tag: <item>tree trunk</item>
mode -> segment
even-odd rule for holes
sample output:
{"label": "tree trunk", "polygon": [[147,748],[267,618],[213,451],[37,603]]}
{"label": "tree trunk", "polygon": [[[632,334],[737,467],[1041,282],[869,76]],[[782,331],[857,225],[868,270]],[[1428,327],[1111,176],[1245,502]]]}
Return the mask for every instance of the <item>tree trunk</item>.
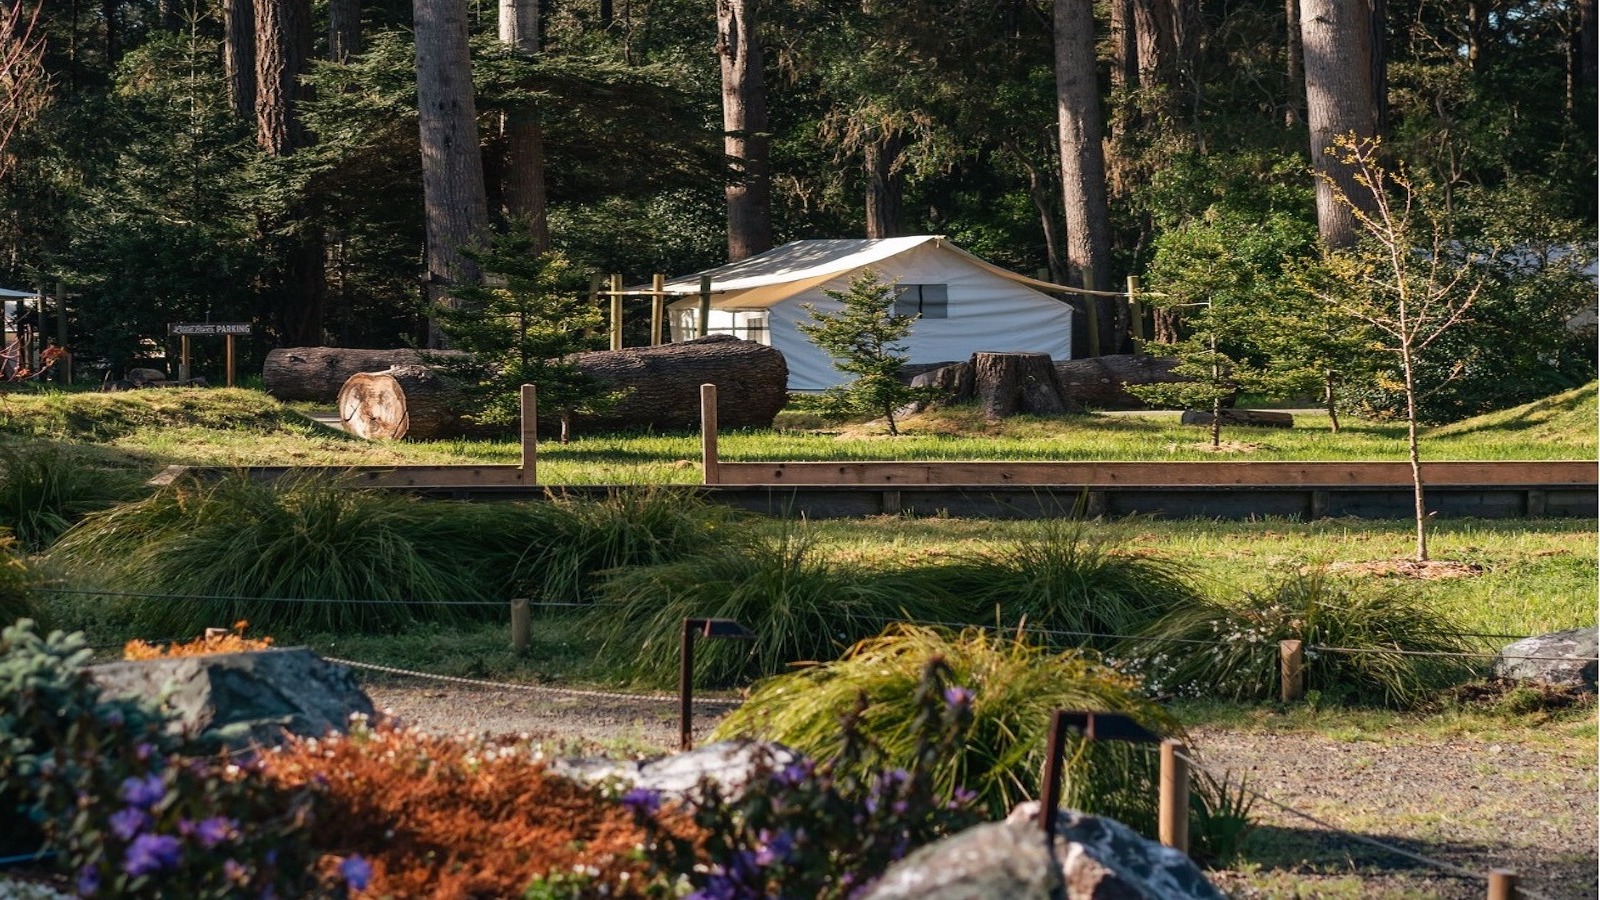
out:
{"label": "tree trunk", "polygon": [[[529,105],[510,110],[502,120],[502,138],[505,150],[505,168],[501,185],[502,215],[512,227],[525,228],[537,253],[550,250],[543,134],[537,109]],[[537,0],[499,0],[499,39],[519,55],[532,56],[540,50],[539,13]]]}
{"label": "tree trunk", "polygon": [[971,362],[976,396],[987,420],[992,422],[1015,414],[1058,415],[1084,411],[1066,398],[1050,356],[1043,353],[1012,353],[980,352],[973,355]]}
{"label": "tree trunk", "polygon": [[361,54],[361,0],[328,0],[328,59],[336,63],[347,63],[355,56]]}
{"label": "tree trunk", "polygon": [[[1067,259],[1075,281],[1090,289],[1099,289],[1110,274],[1110,233],[1106,189],[1099,88],[1097,83],[1092,0],[1054,0],[1055,59],[1064,207],[1067,236]],[[1115,331],[1115,316],[1106,298],[1087,298],[1084,302],[1097,304],[1100,348],[1116,347],[1120,342]]]}
{"label": "tree trunk", "polygon": [[865,147],[865,165],[867,178],[866,197],[866,236],[870,239],[897,237],[905,233],[903,213],[904,173],[896,168],[905,139],[897,132],[883,133]]}
{"label": "tree trunk", "polygon": [[[488,216],[468,45],[468,17],[464,0],[414,0],[418,96],[427,255],[427,289],[430,303],[452,304],[455,286],[478,283],[482,274],[462,250],[481,245],[488,232]],[[444,347],[447,340],[435,321],[430,321],[428,345],[435,348]]]}
{"label": "tree trunk", "polygon": [[1286,127],[1297,128],[1302,124],[1304,117],[1305,86],[1304,79],[1303,46],[1300,19],[1300,0],[1284,0],[1286,28],[1286,61],[1287,91],[1284,120]]}
{"label": "tree trunk", "polygon": [[[273,349],[267,353],[262,370],[264,388],[269,395],[284,401],[334,402],[346,381],[355,374],[377,371],[392,367],[426,365],[422,352],[409,348],[374,350],[311,346]],[[453,351],[443,351],[440,355],[461,355]]]}
{"label": "tree trunk", "polygon": [[1594,133],[1597,102],[1597,83],[1600,79],[1600,45],[1600,31],[1597,27],[1594,0],[1578,0],[1576,6],[1575,25],[1570,40],[1567,108],[1572,119],[1584,132]]}
{"label": "tree trunk", "polygon": [[286,156],[308,145],[307,135],[300,121],[298,105],[304,95],[298,79],[307,69],[311,53],[311,8],[309,0],[255,0],[255,38],[257,143],[269,156]]}
{"label": "tree trunk", "polygon": [[460,410],[464,408],[457,385],[431,368],[419,365],[407,365],[372,373],[359,373],[350,377],[339,392],[338,409],[344,429],[357,436],[369,439],[403,439],[423,440],[459,435],[462,429]]}
{"label": "tree trunk", "polygon": [[758,39],[756,9],[759,0],[717,0],[718,39],[715,47],[721,62],[724,150],[732,170],[725,194],[728,222],[728,258],[731,263],[772,249],[770,146],[764,78],[764,54]]}
{"label": "tree trunk", "polygon": [[1312,165],[1317,174],[1316,197],[1319,232],[1324,245],[1333,248],[1351,247],[1356,243],[1355,220],[1350,208],[1336,197],[1335,186],[1360,208],[1369,210],[1373,201],[1370,191],[1356,184],[1354,170],[1326,152],[1336,137],[1353,133],[1359,138],[1370,138],[1377,134],[1378,117],[1374,105],[1372,24],[1369,7],[1363,0],[1301,0],[1301,23]]}
{"label": "tree trunk", "polygon": [[1068,267],[1064,252],[1066,238],[1059,219],[1059,208],[1055,200],[1059,194],[1055,184],[1042,173],[1037,166],[1023,161],[1028,180],[1030,198],[1038,214],[1046,248],[1047,264],[1051,281],[1057,284],[1067,284]]}
{"label": "tree trunk", "polygon": [[235,114],[244,121],[256,116],[256,106],[254,8],[252,0],[225,0],[223,7],[225,35],[224,44],[224,62],[231,106]]}

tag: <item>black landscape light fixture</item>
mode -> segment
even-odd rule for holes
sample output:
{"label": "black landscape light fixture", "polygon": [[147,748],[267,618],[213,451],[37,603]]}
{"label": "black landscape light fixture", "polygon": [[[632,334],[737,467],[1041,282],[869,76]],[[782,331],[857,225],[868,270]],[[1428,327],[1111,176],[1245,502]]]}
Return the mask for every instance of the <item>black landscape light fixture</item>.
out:
{"label": "black landscape light fixture", "polygon": [[1042,831],[1053,835],[1061,793],[1061,769],[1068,732],[1077,734],[1087,740],[1107,740],[1140,743],[1161,743],[1162,739],[1125,714],[1109,712],[1055,710],[1051,723],[1045,765],[1042,777],[1042,793],[1039,820]]}
{"label": "black landscape light fixture", "polygon": [[715,618],[684,618],[682,627],[680,647],[680,675],[679,688],[680,710],[680,746],[683,751],[692,750],[692,693],[694,642],[696,635],[705,638],[719,638],[752,641],[758,636],[733,619]]}

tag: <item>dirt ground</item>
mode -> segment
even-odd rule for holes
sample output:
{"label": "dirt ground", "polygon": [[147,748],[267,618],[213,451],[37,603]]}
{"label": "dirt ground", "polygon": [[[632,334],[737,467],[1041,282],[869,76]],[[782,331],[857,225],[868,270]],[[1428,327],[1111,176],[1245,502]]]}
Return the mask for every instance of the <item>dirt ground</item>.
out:
{"label": "dirt ground", "polygon": [[[1579,741],[1532,743],[1509,736],[1496,741],[1389,734],[1329,736],[1197,729],[1190,736],[1194,751],[1209,770],[1244,775],[1251,790],[1343,830],[1486,876],[1491,868],[1515,869],[1527,897],[1586,898],[1598,897],[1596,749]],[[598,751],[650,755],[678,743],[676,699],[650,701],[484,689],[396,680],[368,682],[368,690],[377,706],[431,732],[501,735],[517,734],[557,744],[573,755]],[[1422,863],[1365,844],[1258,800],[1253,808],[1259,826],[1250,843],[1250,863],[1211,876],[1231,896],[1242,898],[1480,898],[1487,895],[1483,878],[1444,874]],[[696,735],[704,737],[725,705],[697,706]]]}

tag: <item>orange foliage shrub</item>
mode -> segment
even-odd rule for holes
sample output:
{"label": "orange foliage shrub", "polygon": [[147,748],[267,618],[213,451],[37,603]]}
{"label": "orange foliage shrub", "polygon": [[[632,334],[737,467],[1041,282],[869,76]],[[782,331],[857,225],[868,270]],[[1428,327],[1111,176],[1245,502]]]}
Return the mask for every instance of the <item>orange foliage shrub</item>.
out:
{"label": "orange foliage shrub", "polygon": [[270,649],[273,642],[271,637],[252,639],[244,637],[244,632],[248,626],[248,621],[241,620],[235,623],[231,630],[219,634],[211,633],[186,643],[157,646],[136,639],[128,642],[124,648],[124,660],[134,661],[242,652]]}
{"label": "orange foliage shrub", "polygon": [[[646,837],[627,808],[603,798],[597,790],[549,773],[526,747],[438,737],[384,723],[370,729],[359,723],[348,736],[294,741],[263,758],[266,777],[284,787],[309,787],[317,795],[314,844],[328,852],[320,868],[332,870],[340,858],[358,854],[370,863],[373,876],[364,896],[406,898],[499,898],[520,896],[534,877],[585,873],[615,897],[644,897],[650,876],[639,849]],[[688,834],[688,816],[667,814],[669,832]]]}

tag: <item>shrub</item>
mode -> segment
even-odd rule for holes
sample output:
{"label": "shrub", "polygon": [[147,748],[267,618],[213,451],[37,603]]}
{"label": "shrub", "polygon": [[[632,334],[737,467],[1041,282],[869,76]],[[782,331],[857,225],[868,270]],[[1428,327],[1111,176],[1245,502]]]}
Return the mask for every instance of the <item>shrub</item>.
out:
{"label": "shrub", "polygon": [[874,573],[856,565],[832,561],[817,552],[813,537],[800,526],[787,525],[777,534],[720,546],[675,563],[615,571],[599,591],[604,607],[593,612],[589,631],[601,642],[600,652],[618,666],[656,684],[671,684],[678,671],[678,643],[684,617],[731,618],[757,634],[754,645],[731,641],[706,641],[696,649],[695,676],[702,683],[728,684],[750,674],[771,674],[794,662],[832,658],[853,641],[878,632],[885,621],[903,616],[903,609],[919,603],[918,615],[940,620],[949,618],[955,608],[937,595],[919,595],[908,590],[895,573]]}
{"label": "shrub", "polygon": [[[1152,691],[1242,701],[1263,701],[1276,697],[1279,689],[1279,641],[1295,638],[1306,644],[1306,686],[1334,702],[1369,703],[1401,708],[1415,705],[1430,689],[1465,674],[1467,669],[1458,658],[1408,655],[1412,653],[1461,653],[1469,650],[1456,625],[1426,603],[1392,589],[1360,588],[1336,579],[1320,567],[1305,571],[1291,571],[1261,593],[1249,593],[1238,607],[1209,601],[1173,611],[1147,629],[1144,640],[1129,641],[1121,652],[1144,671]],[[1348,648],[1354,652],[1319,652],[1318,647]]]}
{"label": "shrub", "polygon": [[[841,659],[768,679],[754,686],[748,701],[719,724],[714,737],[753,736],[777,741],[817,759],[837,758],[845,748],[836,723],[861,702],[856,726],[883,750],[884,765],[908,768],[915,763],[918,675],[931,658],[944,659],[954,689],[970,695],[971,723],[960,742],[932,764],[931,777],[938,796],[948,799],[969,791],[992,817],[1002,817],[1020,800],[1037,797],[1051,716],[1056,709],[1126,712],[1157,734],[1174,734],[1179,730],[1174,718],[1142,694],[1138,681],[1073,651],[1055,654],[1021,640],[970,629],[953,636],[925,627],[897,626],[879,637],[858,643]],[[1149,834],[1155,819],[1157,761],[1148,748],[1108,742],[1075,743],[1066,756],[1063,802],[1080,810],[1109,815]]]}
{"label": "shrub", "polygon": [[541,504],[471,504],[422,501],[398,494],[352,489],[335,480],[307,476],[265,483],[237,474],[212,483],[187,483],[168,488],[146,499],[91,516],[62,540],[51,554],[117,590],[175,597],[141,602],[134,607],[138,626],[162,633],[192,633],[215,623],[247,619],[268,630],[387,630],[417,620],[457,621],[475,615],[497,615],[525,565],[549,541],[556,512]]}
{"label": "shrub", "polygon": [[636,789],[623,797],[651,833],[646,849],[661,883],[687,880],[700,897],[833,898],[855,896],[911,850],[976,822],[970,797],[943,798],[935,787],[935,769],[960,743],[971,716],[967,695],[946,689],[950,669],[936,657],[924,665],[908,710],[910,756],[897,759],[865,733],[859,709],[836,725],[839,753],[819,766],[805,759],[779,769],[768,760],[759,765],[740,794],[728,801],[712,780],[700,782],[693,818],[703,833],[703,848],[659,829],[654,816],[660,798]]}
{"label": "shrub", "polygon": [[998,621],[1001,626],[1025,625],[1045,631],[1053,644],[1109,647],[1112,642],[1096,635],[1124,635],[1138,631],[1163,614],[1198,600],[1187,569],[1175,562],[1122,552],[1108,545],[1103,538],[1089,536],[1085,522],[1062,519],[1043,520],[1030,535],[1009,546],[995,547],[944,567],[923,570],[930,587],[969,601],[968,622]]}
{"label": "shrub", "polygon": [[23,841],[42,836],[81,894],[126,897],[316,896],[306,829],[307,796],[273,789],[254,777],[253,768],[216,760],[179,758],[180,739],[166,732],[165,723],[152,704],[102,697],[83,667],[89,656],[81,636],[55,632],[43,639],[27,621],[4,630],[0,644],[0,797],[5,803],[7,827],[21,822],[38,827],[37,833],[10,831],[9,839]]}
{"label": "shrub", "polygon": [[38,551],[48,546],[85,514],[133,497],[138,489],[138,480],[129,473],[97,466],[58,447],[46,444],[0,447],[0,527],[8,527],[25,550]]}
{"label": "shrub", "polygon": [[243,635],[249,623],[242,620],[234,624],[232,629],[218,634],[208,633],[189,642],[168,644],[164,646],[154,645],[136,639],[126,643],[123,653],[124,660],[135,661],[269,650],[274,640],[270,637],[258,639],[247,638]]}

